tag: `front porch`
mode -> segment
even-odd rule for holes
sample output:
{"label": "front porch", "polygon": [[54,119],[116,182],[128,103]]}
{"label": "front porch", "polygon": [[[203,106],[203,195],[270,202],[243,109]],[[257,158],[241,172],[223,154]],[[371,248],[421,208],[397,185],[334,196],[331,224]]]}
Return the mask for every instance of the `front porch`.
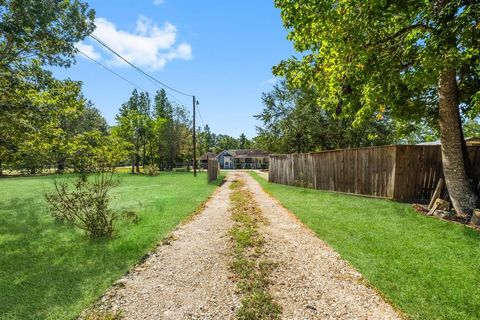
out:
{"label": "front porch", "polygon": [[237,169],[268,169],[268,163],[269,158],[246,157],[241,157],[239,158],[235,158],[234,161],[234,168]]}

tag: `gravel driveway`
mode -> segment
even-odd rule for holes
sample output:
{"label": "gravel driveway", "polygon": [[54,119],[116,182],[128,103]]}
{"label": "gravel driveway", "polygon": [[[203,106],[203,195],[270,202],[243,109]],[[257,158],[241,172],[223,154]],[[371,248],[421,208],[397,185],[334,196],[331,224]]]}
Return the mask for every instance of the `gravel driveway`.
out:
{"label": "gravel driveway", "polygon": [[228,211],[231,180],[240,179],[245,181],[247,189],[253,193],[258,204],[269,223],[259,228],[266,240],[265,247],[268,258],[278,264],[271,276],[272,284],[270,288],[274,299],[283,307],[282,319],[400,319],[399,315],[373,290],[364,285],[360,274],[351,267],[335,252],[262,190],[259,184],[246,172],[230,172],[227,176],[227,182],[217,190],[202,213],[173,232],[170,244],[159,246],[145,262],[134,269],[106,293],[97,307],[106,310],[121,310],[125,319],[233,319],[239,306],[241,298],[235,289],[236,285],[229,269],[231,242],[228,231],[233,225]]}
{"label": "gravel driveway", "polygon": [[277,262],[278,266],[272,274],[272,296],[283,306],[283,319],[400,319],[399,315],[373,290],[364,285],[361,275],[350,266],[335,252],[299,221],[294,215],[284,208],[274,199],[264,192],[259,184],[248,174],[243,176],[249,190],[254,194],[263,214],[270,222],[261,229],[266,239],[265,251],[269,258]]}

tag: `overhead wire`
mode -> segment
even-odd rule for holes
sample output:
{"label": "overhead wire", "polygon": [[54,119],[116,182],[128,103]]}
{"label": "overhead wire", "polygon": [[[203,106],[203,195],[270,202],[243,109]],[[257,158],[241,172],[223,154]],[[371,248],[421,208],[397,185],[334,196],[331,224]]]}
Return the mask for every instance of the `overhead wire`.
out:
{"label": "overhead wire", "polygon": [[119,74],[106,66],[84,52],[77,48],[78,52],[90,60],[94,62],[100,66],[118,77],[127,82],[138,89],[145,92],[148,91],[144,89],[138,85]]}
{"label": "overhead wire", "polygon": [[[79,49],[77,48],[76,48],[80,54],[92,61],[103,68],[121,79],[130,84],[141,91],[147,92],[149,91],[145,89],[121,75],[92,57],[87,54]],[[172,94],[166,91],[165,92],[166,94],[181,105],[185,107],[186,104],[178,98],[176,97]]]}
{"label": "overhead wire", "polygon": [[[162,86],[176,93],[189,97],[193,97],[193,95],[183,92],[172,87],[166,84],[147,73],[125,58],[113,49],[106,43],[93,33],[89,35],[93,39],[123,61],[140,73],[159,88],[162,88]],[[103,68],[142,91],[148,92],[138,85],[119,74],[106,66],[95,59],[86,54],[77,48],[80,53]],[[172,98],[176,101],[181,105],[185,107],[186,104],[178,98],[169,92],[165,91],[168,96]],[[205,123],[202,115],[197,104],[195,107],[198,112],[201,121],[204,128],[205,127]]]}
{"label": "overhead wire", "polygon": [[196,109],[197,107],[198,114],[202,123],[202,126],[205,127],[205,123],[202,116],[199,108],[197,104]]}
{"label": "overhead wire", "polygon": [[166,84],[152,76],[135,65],[121,55],[113,49],[106,43],[93,33],[89,36],[96,41],[101,45],[111,52],[116,56],[125,62],[143,75],[147,78],[154,82],[159,84],[164,87],[179,94],[190,97],[194,97],[192,96],[194,95],[186,93],[176,89]]}

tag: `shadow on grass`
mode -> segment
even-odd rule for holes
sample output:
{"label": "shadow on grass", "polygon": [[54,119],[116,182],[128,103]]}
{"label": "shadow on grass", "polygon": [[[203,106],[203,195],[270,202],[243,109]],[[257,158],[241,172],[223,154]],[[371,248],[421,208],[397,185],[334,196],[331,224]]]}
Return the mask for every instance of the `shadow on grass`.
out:
{"label": "shadow on grass", "polygon": [[[118,222],[117,231],[112,240],[92,242],[78,229],[66,224],[56,223],[46,210],[46,204],[42,194],[52,188],[52,183],[58,176],[6,179],[1,181],[0,206],[0,319],[72,319],[97,298],[116,280],[156,245],[167,234],[184,219],[188,217],[215,189],[215,185],[207,184],[205,173],[195,180],[192,173],[163,173],[157,177],[138,175],[121,174],[122,182],[118,188],[112,191],[112,209],[117,210],[132,210],[139,214],[139,224],[132,224],[122,220]],[[68,178],[76,175],[64,175]]]}
{"label": "shadow on grass", "polygon": [[[102,280],[91,276],[96,274],[105,273],[106,263],[100,265],[90,262],[94,259],[102,259],[107,261],[111,255],[111,249],[106,241],[91,242],[81,233],[74,230],[72,226],[56,223],[45,213],[38,212],[43,208],[38,198],[14,198],[0,205],[0,316],[7,318],[30,319],[49,318],[50,311],[57,309],[66,316],[72,314],[72,306],[77,304],[84,297],[83,288],[87,282]],[[30,314],[32,309],[38,310],[37,314]]]}
{"label": "shadow on grass", "polygon": [[224,174],[222,174],[218,176],[217,179],[212,181],[208,182],[209,185],[212,185],[220,187],[226,182],[225,177],[226,179],[226,175]]}

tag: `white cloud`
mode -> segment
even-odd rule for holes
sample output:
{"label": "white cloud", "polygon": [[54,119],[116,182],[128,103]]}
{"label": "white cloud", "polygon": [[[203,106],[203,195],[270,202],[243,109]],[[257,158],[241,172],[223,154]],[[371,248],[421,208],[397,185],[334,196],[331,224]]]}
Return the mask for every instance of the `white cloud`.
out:
{"label": "white cloud", "polygon": [[163,4],[164,2],[164,0],[153,0],[153,4],[157,6]]}
{"label": "white cloud", "polygon": [[[104,18],[97,18],[95,21],[97,28],[94,33],[98,37],[105,42],[114,50],[134,64],[154,70],[160,70],[170,61],[177,59],[186,60],[192,59],[192,51],[191,46],[187,43],[176,44],[177,30],[173,24],[166,22],[160,27],[155,24],[151,19],[140,15],[136,24],[136,30],[132,33],[118,29],[115,24]],[[120,59],[109,52],[110,58],[107,62],[111,65],[118,66],[127,65]]]}
{"label": "white cloud", "polygon": [[277,83],[277,79],[275,78],[271,78],[269,79],[268,79],[260,83],[260,86],[271,85],[273,85]]}
{"label": "white cloud", "polygon": [[[92,45],[86,44],[82,42],[80,42],[76,44],[75,47],[84,54],[94,59],[98,59],[101,57],[100,53],[96,51],[94,47]],[[80,56],[84,57],[83,55]]]}

